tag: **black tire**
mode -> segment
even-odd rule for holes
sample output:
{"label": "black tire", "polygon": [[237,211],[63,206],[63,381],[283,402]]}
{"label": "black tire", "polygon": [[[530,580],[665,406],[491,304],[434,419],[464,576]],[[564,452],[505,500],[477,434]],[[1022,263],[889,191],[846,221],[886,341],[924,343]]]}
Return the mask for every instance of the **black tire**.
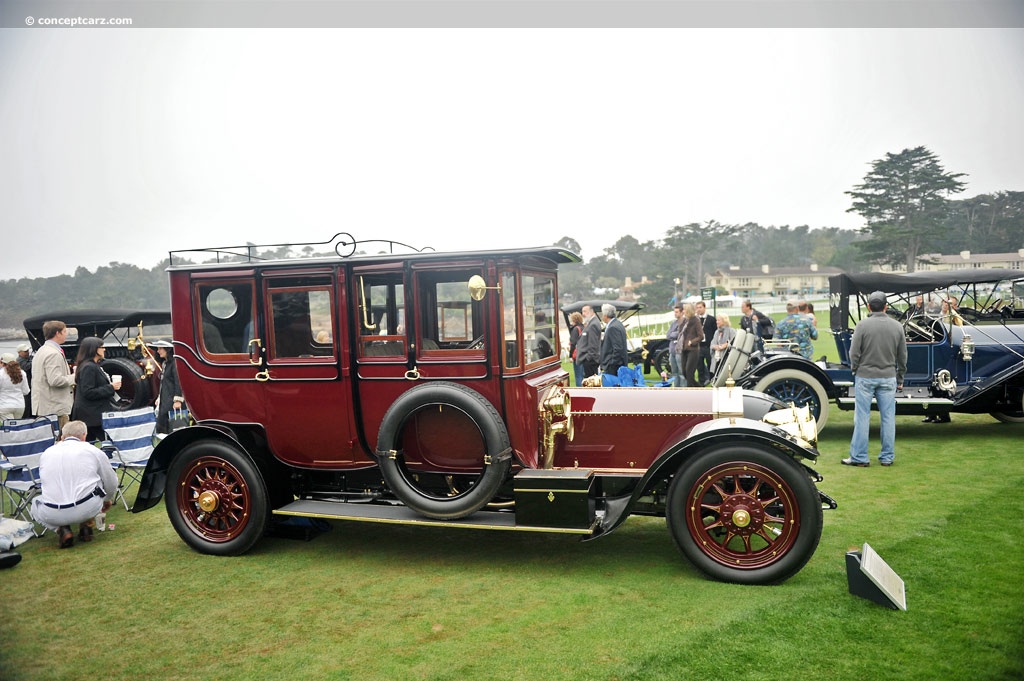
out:
{"label": "black tire", "polygon": [[165,489],[166,508],[171,524],[185,543],[199,553],[224,556],[241,554],[249,550],[263,535],[269,521],[268,493],[264,480],[253,462],[234,446],[219,440],[200,440],[186,446],[176,457],[169,468]]}
{"label": "black tire", "polygon": [[656,352],[652,364],[654,370],[659,376],[664,373],[665,373],[671,376],[671,367],[670,363],[669,352],[667,348],[665,348]]}
{"label": "black tire", "polygon": [[112,404],[112,411],[124,411],[144,407],[151,403],[151,397],[149,383],[143,376],[143,370],[139,365],[130,359],[116,357],[103,360],[101,367],[109,376],[118,375],[122,376],[122,384],[118,393],[119,399]]}
{"label": "black tire", "polygon": [[[500,415],[487,400],[473,390],[457,384],[438,382],[415,387],[400,396],[387,411],[379,429],[377,450],[382,476],[395,495],[410,508],[425,516],[440,519],[455,519],[470,515],[491,501],[508,476],[511,466],[511,454],[508,434]],[[463,490],[456,487],[443,490],[430,482],[455,477],[442,470],[432,471],[428,467],[410,468],[402,443],[407,423],[419,412],[428,407],[436,407],[441,414],[446,406],[467,417],[483,440],[483,451],[478,452],[480,472],[459,476]],[[455,438],[465,434],[453,432],[451,436]]]}
{"label": "black tire", "polygon": [[677,545],[692,564],[713,579],[742,584],[777,584],[794,575],[807,563],[819,543],[822,527],[822,507],[818,493],[807,472],[796,462],[782,455],[755,445],[725,445],[701,454],[682,464],[669,487],[666,514],[669,529]]}
{"label": "black tire", "polygon": [[1024,395],[1022,395],[1021,402],[1021,410],[1015,411],[991,412],[991,416],[997,420],[1004,423],[1024,423]]}
{"label": "black tire", "polygon": [[811,414],[816,418],[817,433],[821,433],[828,420],[829,412],[829,398],[821,382],[813,376],[797,369],[780,369],[768,373],[759,379],[752,389],[767,394],[787,404],[793,403],[798,407],[808,406]]}

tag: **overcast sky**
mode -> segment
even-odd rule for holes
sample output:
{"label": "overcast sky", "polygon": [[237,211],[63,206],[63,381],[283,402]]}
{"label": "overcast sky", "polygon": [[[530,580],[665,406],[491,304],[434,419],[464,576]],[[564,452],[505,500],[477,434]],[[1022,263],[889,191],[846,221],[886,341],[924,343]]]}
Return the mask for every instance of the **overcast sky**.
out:
{"label": "overcast sky", "polygon": [[1024,188],[1024,31],[995,29],[861,30],[857,29],[315,30],[0,30],[0,45],[0,279],[55,275],[120,261],[152,268],[169,250],[239,244],[326,240],[341,230],[363,239],[388,238],[443,250],[547,245],[567,235],[582,243],[584,258],[596,256],[626,233],[642,241],[659,239],[674,225],[715,220],[727,223],[860,227],[845,192],[861,181],[875,158],[922,144],[938,155],[948,171],[968,173],[966,195]]}

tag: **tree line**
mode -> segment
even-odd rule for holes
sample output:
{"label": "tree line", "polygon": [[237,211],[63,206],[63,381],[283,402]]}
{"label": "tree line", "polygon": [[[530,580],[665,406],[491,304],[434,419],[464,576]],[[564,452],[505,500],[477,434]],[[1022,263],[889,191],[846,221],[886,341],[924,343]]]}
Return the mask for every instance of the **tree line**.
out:
{"label": "tree line", "polygon": [[[734,265],[742,268],[789,267],[814,264],[837,267],[850,272],[867,270],[873,263],[904,265],[912,272],[917,258],[926,253],[1010,252],[1024,247],[1024,191],[1002,191],[959,200],[951,197],[964,191],[963,173],[946,172],[938,158],[924,147],[916,147],[875,160],[863,182],[847,192],[851,199],[850,211],[863,216],[866,226],[858,230],[823,227],[721,223],[713,219],[670,227],[661,239],[642,242],[627,234],[596,256],[560,269],[559,291],[575,299],[612,296],[628,276],[635,281],[649,280],[635,291],[657,305],[666,304],[676,292],[693,295],[705,283],[704,274]],[[52,311],[107,307],[117,308],[168,309],[169,297],[166,259],[149,269],[114,261],[91,272],[80,266],[73,275],[0,280],[0,329],[20,328],[23,318]],[[306,246],[297,254],[288,247],[258,251],[263,258],[323,255]],[[580,252],[579,242],[566,235],[556,245]]]}

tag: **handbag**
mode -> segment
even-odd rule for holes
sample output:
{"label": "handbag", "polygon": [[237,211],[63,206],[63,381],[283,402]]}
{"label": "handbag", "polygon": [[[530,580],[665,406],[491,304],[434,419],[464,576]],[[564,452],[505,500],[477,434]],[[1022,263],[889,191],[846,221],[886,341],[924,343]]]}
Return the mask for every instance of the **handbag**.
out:
{"label": "handbag", "polygon": [[177,408],[170,411],[169,426],[170,433],[183,428],[190,426],[190,414],[187,408]]}

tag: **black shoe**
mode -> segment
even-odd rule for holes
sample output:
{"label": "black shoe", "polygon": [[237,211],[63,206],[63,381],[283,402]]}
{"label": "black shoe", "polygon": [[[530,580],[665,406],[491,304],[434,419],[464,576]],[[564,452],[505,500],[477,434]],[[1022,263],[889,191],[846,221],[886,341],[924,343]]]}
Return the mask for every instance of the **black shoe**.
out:
{"label": "black shoe", "polygon": [[922,420],[922,423],[933,423],[937,422],[936,417],[932,416],[928,416]]}
{"label": "black shoe", "polygon": [[952,421],[947,413],[942,415],[936,416],[932,422],[935,423],[949,423]]}
{"label": "black shoe", "polygon": [[13,567],[21,561],[22,557],[20,553],[15,551],[9,551],[0,553],[0,569]]}
{"label": "black shoe", "polygon": [[869,467],[871,462],[860,462],[856,461],[851,458],[845,458],[840,461],[842,465],[857,467]]}
{"label": "black shoe", "polygon": [[60,526],[57,531],[58,540],[60,549],[63,549],[72,547],[74,543],[74,534],[69,526]]}

